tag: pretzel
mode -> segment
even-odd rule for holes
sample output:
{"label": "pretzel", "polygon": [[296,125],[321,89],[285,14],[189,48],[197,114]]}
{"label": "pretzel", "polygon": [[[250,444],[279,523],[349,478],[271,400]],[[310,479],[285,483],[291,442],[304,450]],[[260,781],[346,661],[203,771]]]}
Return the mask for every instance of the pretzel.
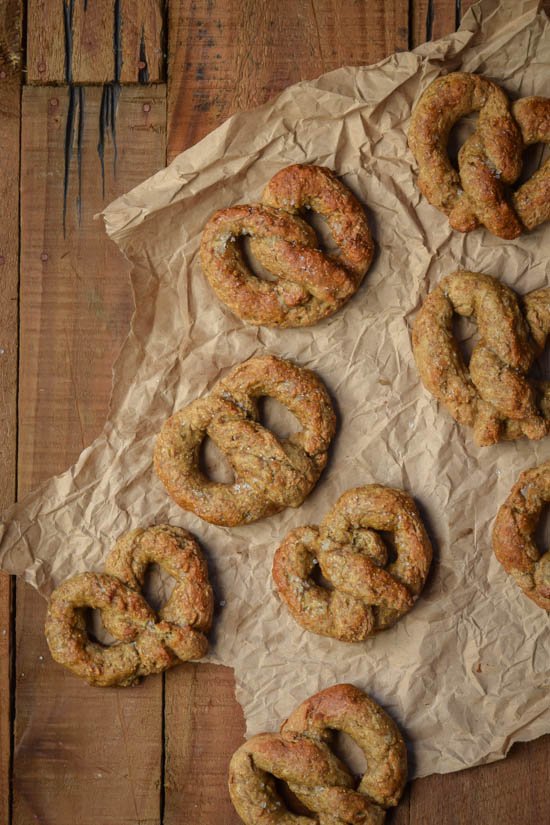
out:
{"label": "pretzel", "polygon": [[[310,526],[292,530],[275,553],[273,567],[273,576],[280,595],[296,621],[309,631],[349,642],[360,641],[392,625],[413,606],[424,586],[432,558],[432,547],[412,498],[402,491],[374,484],[349,490],[342,495],[318,527]],[[388,548],[376,530],[392,532],[398,557],[388,565]],[[312,576],[317,562],[323,577],[333,586],[331,590],[317,584]]]}
{"label": "pretzel", "polygon": [[[157,440],[154,457],[156,472],[170,495],[179,506],[214,524],[229,526],[252,522],[289,507],[298,507],[313,488],[327,461],[327,450],[335,431],[335,416],[326,388],[314,373],[275,356],[267,355],[253,358],[233,368],[206,396],[191,403],[176,413],[165,423]],[[302,425],[302,431],[280,440],[259,422],[258,399],[264,395],[274,398],[290,410]],[[234,472],[235,480],[231,485],[212,481],[201,472],[198,462],[200,446],[207,435],[226,457]]]}
{"label": "pretzel", "polygon": [[522,472],[507,499],[498,511],[493,532],[493,549],[498,560],[530,599],[546,611],[550,611],[550,551],[541,554],[535,542],[534,534],[544,508],[550,501],[550,460],[539,466]]}
{"label": "pretzel", "polygon": [[[236,751],[231,760],[229,771],[229,792],[233,804],[244,825],[306,825],[314,821],[322,825],[382,825],[387,808],[397,805],[403,791],[407,773],[407,758],[405,744],[395,723],[379,706],[362,691],[350,684],[339,684],[317,693],[299,706],[282,726],[280,733],[266,733],[252,737]],[[350,736],[362,750],[367,760],[367,770],[357,784],[347,767],[331,750],[332,731],[342,731]],[[297,816],[289,811],[277,790],[275,779],[286,781],[290,790],[315,818]]]}
{"label": "pretzel", "polygon": [[[419,170],[418,185],[430,203],[449,216],[451,227],[462,232],[469,232],[482,224],[495,235],[507,239],[517,238],[525,228],[529,230],[550,219],[550,160],[514,193],[508,193],[505,186],[513,184],[521,174],[523,150],[530,144],[550,141],[550,98],[530,97],[519,100],[511,107],[506,94],[494,83],[475,74],[453,73],[437,79],[427,88],[413,112],[409,132],[409,145],[418,163]],[[479,112],[476,131],[463,144],[458,157],[459,173],[454,169],[447,154],[447,145],[451,129],[459,119],[473,112]]]}
{"label": "pretzel", "polygon": [[[217,295],[238,317],[252,324],[285,327],[308,326],[336,312],[358,289],[372,261],[374,246],[363,208],[349,189],[328,168],[312,165],[292,165],[282,170],[271,179],[264,192],[261,204],[242,205],[220,210],[213,214],[204,230],[201,243],[201,262],[204,273]],[[319,249],[316,233],[299,215],[305,209],[312,209],[324,218],[340,250],[339,256],[328,255]],[[244,235],[251,236],[250,249],[260,264],[275,277],[270,281],[257,277],[246,264],[237,240]]]}
{"label": "pretzel", "polygon": [[[474,436],[478,445],[485,446],[525,436],[535,440],[543,437],[549,432],[550,412],[550,382],[533,381],[527,375],[536,357],[543,352],[550,327],[550,288],[544,288],[530,293],[521,299],[508,287],[488,275],[459,270],[443,279],[427,297],[416,319],[412,337],[414,357],[424,386],[446,407],[457,422],[474,428]],[[453,314],[476,318],[480,339],[472,353],[469,366],[465,364],[453,334]]]}
{"label": "pretzel", "polygon": [[[213,600],[206,564],[198,544],[191,535],[181,528],[160,525],[131,531],[120,538],[106,560],[104,573],[83,573],[66,580],[52,593],[46,620],[46,638],[53,658],[89,683],[96,686],[132,685],[148,674],[161,672],[183,661],[203,658],[208,648],[207,634],[212,622]],[[175,579],[176,585],[170,597],[157,616],[141,594],[147,567],[155,562]],[[111,646],[104,646],[92,640],[86,632],[85,608],[99,609],[106,630],[119,641]]]}

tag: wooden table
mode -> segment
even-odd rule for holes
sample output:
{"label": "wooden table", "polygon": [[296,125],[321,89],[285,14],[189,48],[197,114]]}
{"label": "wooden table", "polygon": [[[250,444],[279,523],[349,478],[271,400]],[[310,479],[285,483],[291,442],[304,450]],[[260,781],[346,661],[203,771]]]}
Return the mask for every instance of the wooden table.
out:
{"label": "wooden table", "polygon": [[[464,0],[364,1],[312,0],[170,0],[130,0],[27,0],[24,15],[19,0],[4,0],[0,17],[0,146],[2,219],[0,223],[0,467],[0,504],[3,508],[48,477],[67,468],[100,431],[108,408],[112,365],[127,330],[132,310],[127,264],[92,216],[113,198],[149,176],[236,111],[260,104],[289,84],[347,64],[367,64],[453,30],[469,3]],[[45,603],[30,587],[2,576],[0,580],[0,823],[68,825],[227,825],[238,822],[226,790],[227,763],[244,732],[243,714],[235,701],[232,670],[204,665],[185,665],[130,690],[91,689],[51,661],[43,634]],[[506,761],[452,775],[413,782],[390,822],[401,825],[480,823],[484,825],[532,825],[550,822],[550,736],[529,744],[514,747]]]}

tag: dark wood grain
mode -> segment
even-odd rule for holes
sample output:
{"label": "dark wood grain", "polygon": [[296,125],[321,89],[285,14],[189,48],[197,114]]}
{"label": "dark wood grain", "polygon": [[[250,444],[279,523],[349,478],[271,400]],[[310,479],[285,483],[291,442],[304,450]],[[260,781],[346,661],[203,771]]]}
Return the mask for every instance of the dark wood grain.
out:
{"label": "dark wood grain", "polygon": [[163,825],[210,825],[237,825],[239,820],[230,803],[227,784],[227,771],[230,757],[244,739],[244,721],[242,710],[235,700],[233,671],[227,668],[208,665],[187,665],[166,673],[165,726],[165,799]]}
{"label": "dark wood grain", "polygon": [[69,82],[84,84],[94,84],[118,81],[125,83],[155,83],[164,79],[164,0],[27,0],[27,81],[33,84],[51,84]]}
{"label": "dark wood grain", "polygon": [[[16,490],[17,389],[18,349],[19,216],[19,166],[21,59],[21,3],[17,0],[7,0],[0,11],[0,147],[0,202],[2,206],[2,218],[0,225],[0,374],[0,513],[15,501]],[[11,799],[12,678],[14,609],[14,579],[0,573],[0,822],[9,822]]]}
{"label": "dark wood grain", "polygon": [[412,783],[410,791],[411,824],[418,825],[435,822],[439,825],[471,825],[474,821],[487,825],[542,825],[550,820],[548,789],[550,785],[550,735],[528,744],[515,744],[505,761],[446,775],[434,775]]}
{"label": "dark wood grain", "polygon": [[[93,216],[106,203],[164,165],[165,154],[165,96],[163,87],[128,87],[121,90],[116,114],[118,153],[115,173],[113,135],[105,136],[104,180],[98,150],[102,87],[90,87],[83,91],[49,87],[27,87],[23,96],[21,290],[21,359],[19,405],[19,496],[49,476],[68,467],[99,432],[105,418],[111,386],[111,368],[128,327],[132,307],[128,275],[129,266]],[[78,825],[156,825],[160,820],[160,790],[162,755],[162,677],[152,677],[135,689],[92,689],[51,660],[43,633],[45,603],[31,588],[20,582],[17,591],[16,708],[13,825],[28,825],[32,822]],[[74,129],[66,128],[72,106]]]}
{"label": "dark wood grain", "polygon": [[275,4],[267,0],[195,0],[191,4],[174,1],[169,5],[168,122],[168,159],[201,138],[235,112],[264,103],[291,83],[310,78],[345,64],[356,65],[374,62],[399,49],[406,49],[408,41],[408,2],[356,2],[342,3],[337,0],[319,0],[309,3],[286,0]]}

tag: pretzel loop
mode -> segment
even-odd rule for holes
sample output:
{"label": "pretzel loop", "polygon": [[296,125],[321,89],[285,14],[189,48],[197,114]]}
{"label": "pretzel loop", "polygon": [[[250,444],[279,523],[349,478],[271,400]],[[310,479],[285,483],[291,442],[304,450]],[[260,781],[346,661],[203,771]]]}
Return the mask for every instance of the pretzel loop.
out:
{"label": "pretzel loop", "polygon": [[[309,819],[293,815],[286,808],[276,789],[274,778],[285,781],[290,789],[307,808],[315,814],[320,825],[345,825],[349,823],[382,824],[386,809],[397,804],[403,791],[407,769],[405,745],[395,723],[374,701],[356,687],[343,684],[322,691],[304,702],[282,726],[280,734],[262,734],[249,740],[233,756],[230,764],[229,787],[232,802],[245,825],[258,825],[263,822],[308,823]],[[334,731],[343,731],[352,737],[366,755],[367,770],[357,786],[347,767],[335,756],[330,747]]]}
{"label": "pretzel loop", "polygon": [[[525,228],[531,229],[550,218],[550,162],[546,162],[517,192],[508,196],[505,185],[514,184],[521,172],[523,151],[529,144],[550,142],[550,99],[535,97],[520,99],[511,108],[506,94],[494,83],[475,74],[453,73],[435,80],[423,94],[412,115],[409,133],[409,144],[419,166],[418,185],[430,203],[448,215],[451,226],[460,232],[469,232],[482,224],[494,234],[505,239],[517,238]],[[458,173],[452,166],[447,153],[447,144],[452,127],[463,117],[474,112],[479,112],[476,130],[462,145],[458,158]]]}
{"label": "pretzel loop", "polygon": [[[204,272],[217,295],[238,316],[251,323],[286,327],[310,325],[335,312],[356,292],[370,265],[373,255],[373,243],[363,209],[354,196],[331,171],[323,167],[294,165],[284,169],[272,178],[264,193],[261,204],[237,206],[215,212],[205,227],[201,243],[201,261]],[[327,255],[318,248],[316,233],[299,215],[304,209],[313,209],[325,218],[340,251],[338,256]],[[238,245],[238,238],[249,235],[251,252],[273,277],[270,281],[257,277],[249,268]]]}
{"label": "pretzel loop", "polygon": [[[416,319],[413,331],[413,352],[423,384],[440,401],[444,404],[458,422],[473,427],[476,442],[482,446],[526,436],[531,439],[540,439],[548,433],[550,426],[550,382],[535,382],[527,375],[536,357],[543,351],[550,326],[550,289],[546,288],[531,293],[521,302],[511,289],[490,276],[466,271],[457,271],[443,279],[426,299]],[[476,319],[480,338],[471,355],[469,367],[465,364],[453,332],[454,313]]]}
{"label": "pretzel loop", "polygon": [[[314,373],[273,356],[259,356],[237,366],[216,385],[208,396],[192,403],[173,415],[164,425],[155,448],[155,467],[159,477],[176,503],[211,523],[232,526],[253,521],[279,511],[287,506],[298,507],[314,486],[327,460],[327,449],[335,431],[335,418],[330,399],[324,386]],[[257,401],[262,395],[275,398],[292,412],[301,424],[303,430],[281,440],[260,423]],[[231,465],[235,478],[232,484],[213,482],[199,468],[199,449],[207,435],[212,439]]]}
{"label": "pretzel loop", "polygon": [[507,499],[498,512],[493,532],[493,549],[498,560],[530,599],[546,611],[550,611],[550,551],[541,554],[536,544],[534,535],[544,507],[550,502],[550,460],[538,467],[527,470],[522,473]]}
{"label": "pretzel loop", "polygon": [[[105,563],[105,573],[83,573],[65,581],[51,595],[46,624],[46,636],[53,658],[92,684],[101,686],[133,684],[145,675],[160,672],[182,661],[202,658],[208,647],[207,634],[212,620],[213,598],[205,562],[197,543],[186,531],[167,524],[128,532],[116,544]],[[176,580],[175,589],[157,616],[141,594],[147,567],[156,562]],[[84,612],[86,608],[99,609],[105,629],[120,642],[106,647],[91,640],[87,633]]]}
{"label": "pretzel loop", "polygon": [[[376,485],[349,490],[343,494],[323,520],[319,528],[309,527],[295,529],[289,533],[275,554],[273,566],[273,576],[281,597],[298,623],[312,632],[337,638],[343,641],[359,641],[392,625],[413,606],[424,585],[431,561],[432,548],[413,500],[405,492]],[[377,531],[386,531],[393,534],[397,556],[389,565],[387,547]],[[316,563],[332,589],[317,584],[313,575]]]}

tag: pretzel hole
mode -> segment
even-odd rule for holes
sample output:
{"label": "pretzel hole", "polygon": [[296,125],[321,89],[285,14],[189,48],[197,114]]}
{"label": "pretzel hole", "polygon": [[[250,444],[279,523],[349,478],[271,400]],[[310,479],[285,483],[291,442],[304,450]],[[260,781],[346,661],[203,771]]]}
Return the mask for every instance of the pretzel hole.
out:
{"label": "pretzel hole", "polygon": [[330,745],[331,749],[334,753],[348,768],[353,775],[359,780],[367,770],[367,760],[363,751],[350,736],[342,731],[335,730]]}
{"label": "pretzel hole", "polygon": [[523,163],[521,173],[518,179],[514,185],[514,189],[518,189],[521,185],[531,178],[534,173],[543,165],[550,156],[550,146],[547,144],[538,143],[527,146],[523,154]]}
{"label": "pretzel hole", "polygon": [[462,146],[466,141],[475,131],[478,117],[477,113],[472,113],[460,119],[452,128],[449,137],[447,147],[447,153],[452,166],[458,171],[458,154]]}
{"label": "pretzel hole", "polygon": [[321,214],[309,208],[300,209],[300,217],[314,229],[318,240],[318,247],[328,256],[334,257],[340,251],[332,233],[326,220]]}
{"label": "pretzel hole", "polygon": [[395,562],[398,556],[394,533],[389,531],[376,531],[378,535],[382,540],[387,550],[388,555],[386,564],[383,566],[386,567]]}
{"label": "pretzel hole", "polygon": [[466,316],[461,316],[455,313],[453,320],[453,335],[464,364],[468,366],[474,349],[479,340],[479,336],[477,324],[470,318]]}
{"label": "pretzel hole", "polygon": [[546,503],[542,510],[541,516],[537,524],[534,535],[534,542],[542,556],[550,547],[550,507]]}
{"label": "pretzel hole", "polygon": [[239,236],[235,242],[245,265],[252,273],[258,279],[270,282],[275,282],[279,279],[263,266],[253,254],[250,247],[250,236]]}
{"label": "pretzel hole", "polygon": [[202,474],[215,483],[232,484],[235,482],[235,476],[232,468],[224,455],[207,435],[201,445],[199,452],[199,468]]}
{"label": "pretzel hole", "polygon": [[297,815],[314,817],[315,813],[306,807],[290,789],[285,781],[274,777],[275,781],[275,790],[282,800],[286,808],[292,813]]}
{"label": "pretzel hole", "polygon": [[258,409],[260,422],[265,428],[270,430],[279,440],[285,440],[302,429],[301,424],[291,411],[277,400],[269,396],[262,396],[258,401]]}
{"label": "pretzel hole", "polygon": [[156,563],[152,563],[147,568],[142,588],[142,595],[152,609],[158,614],[162,606],[167,602],[171,595],[176,584],[175,579]]}
{"label": "pretzel hole", "polygon": [[103,624],[101,616],[101,611],[97,609],[85,608],[83,612],[85,623],[87,633],[91,641],[95,642],[104,646],[108,647],[118,643],[118,640],[109,633]]}
{"label": "pretzel hole", "polygon": [[319,586],[327,590],[332,590],[335,588],[330,581],[323,575],[319,564],[314,564],[314,565],[310,574],[310,578]]}

